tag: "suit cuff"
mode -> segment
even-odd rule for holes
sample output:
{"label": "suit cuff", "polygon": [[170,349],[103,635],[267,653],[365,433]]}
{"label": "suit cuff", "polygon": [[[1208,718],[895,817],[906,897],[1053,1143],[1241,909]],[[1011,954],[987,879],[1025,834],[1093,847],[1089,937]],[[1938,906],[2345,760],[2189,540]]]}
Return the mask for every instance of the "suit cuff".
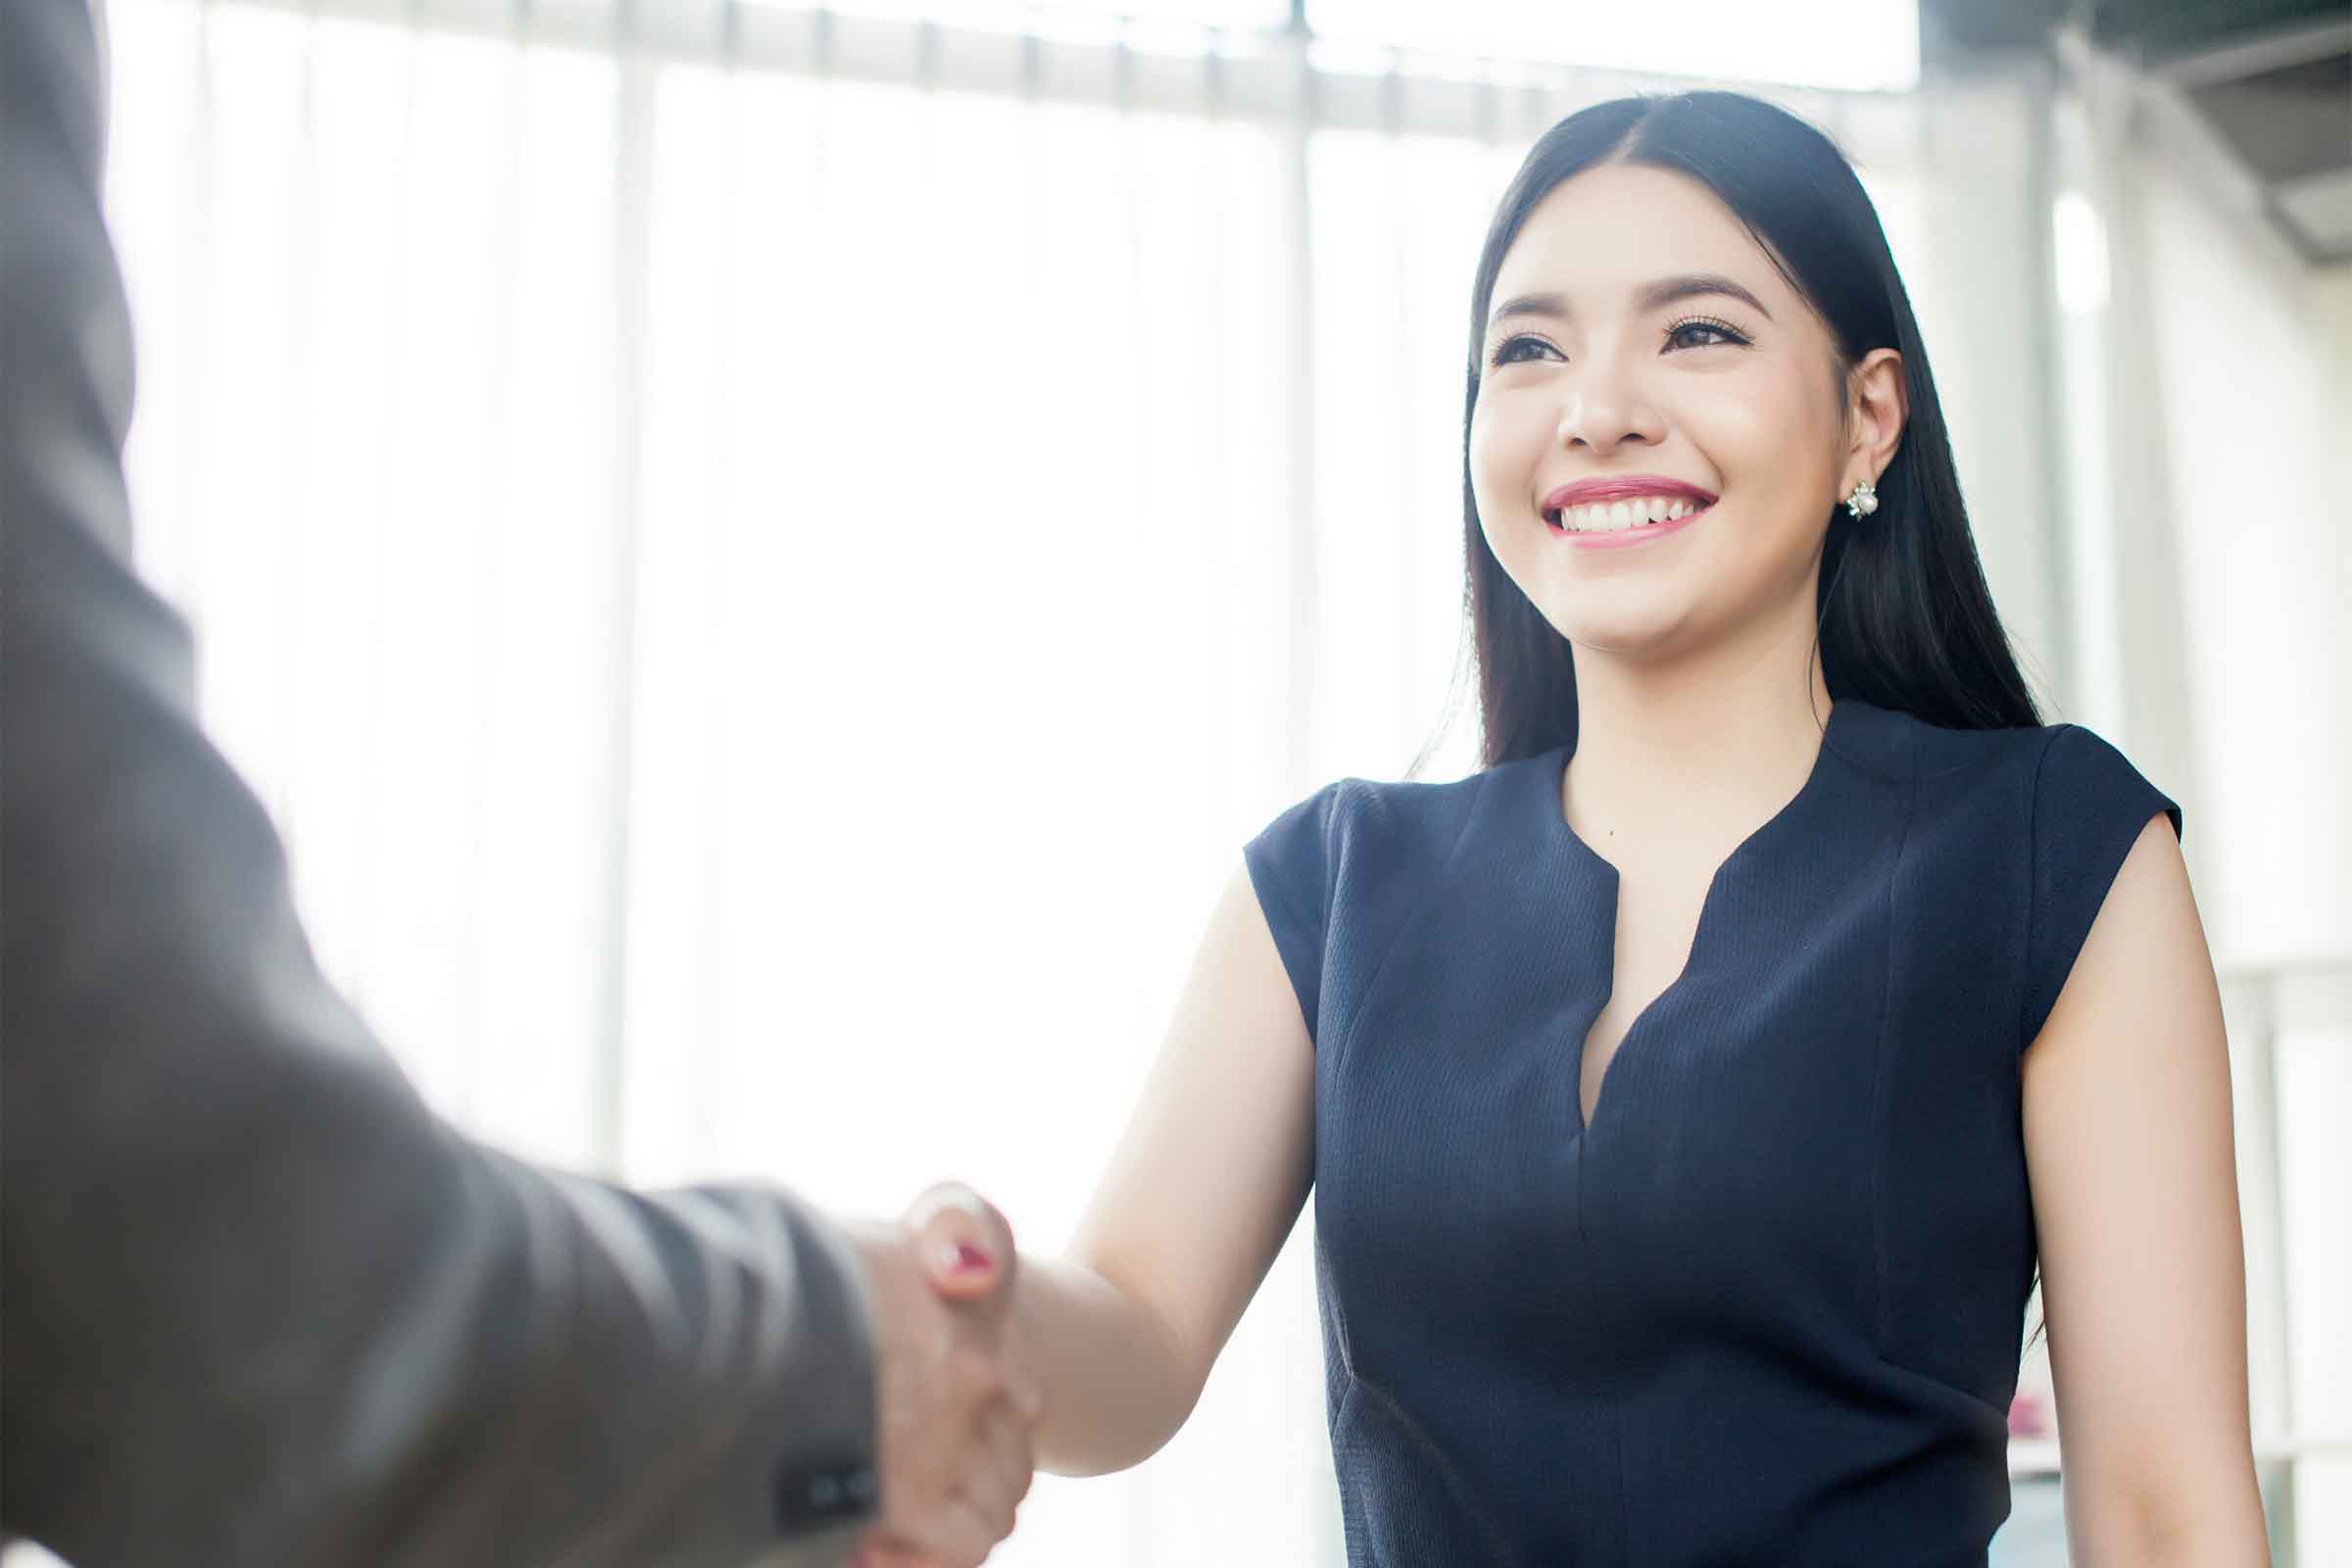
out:
{"label": "suit cuff", "polygon": [[799,1321],[792,1325],[788,1365],[780,1383],[792,1393],[781,1410],[770,1489],[777,1533],[798,1544],[838,1533],[859,1533],[880,1514],[878,1378],[870,1302],[862,1262],[844,1230],[813,1210],[801,1206],[794,1217],[794,1241],[802,1281]]}

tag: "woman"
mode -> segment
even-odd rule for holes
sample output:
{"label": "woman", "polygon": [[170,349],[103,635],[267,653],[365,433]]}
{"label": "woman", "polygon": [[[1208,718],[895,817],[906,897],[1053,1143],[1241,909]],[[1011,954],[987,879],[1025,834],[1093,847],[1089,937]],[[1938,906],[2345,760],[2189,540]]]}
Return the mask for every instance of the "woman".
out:
{"label": "woman", "polygon": [[1135,1465],[1174,1434],[1312,1189],[1330,1421],[1351,1564],[1979,1564],[2009,1506],[2004,1429],[2038,1249],[2066,1452],[2069,1531],[2080,1563],[2266,1563],[2248,1429],[2241,1263],[2223,1017],[2168,799],[2093,732],[2039,723],[1978,566],[1925,349],[1873,208],[1830,140],[1759,100],[1705,92],[1594,105],[1544,135],[1502,199],[1476,274],[1466,417],[1465,534],[1487,765],[1460,782],[1330,783],[1252,838],[1210,923],[1147,1092],[1067,1258],[1021,1260],[1013,1309],[1050,1389],[1036,1461],[1072,1476]]}

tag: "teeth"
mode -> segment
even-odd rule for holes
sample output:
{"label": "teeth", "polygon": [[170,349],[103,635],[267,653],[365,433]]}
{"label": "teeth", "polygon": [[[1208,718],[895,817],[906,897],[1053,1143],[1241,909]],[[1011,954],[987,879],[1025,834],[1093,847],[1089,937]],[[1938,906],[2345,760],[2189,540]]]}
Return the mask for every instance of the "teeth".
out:
{"label": "teeth", "polygon": [[1568,508],[1555,514],[1564,528],[1575,531],[1608,531],[1683,517],[1699,509],[1685,498],[1650,497]]}

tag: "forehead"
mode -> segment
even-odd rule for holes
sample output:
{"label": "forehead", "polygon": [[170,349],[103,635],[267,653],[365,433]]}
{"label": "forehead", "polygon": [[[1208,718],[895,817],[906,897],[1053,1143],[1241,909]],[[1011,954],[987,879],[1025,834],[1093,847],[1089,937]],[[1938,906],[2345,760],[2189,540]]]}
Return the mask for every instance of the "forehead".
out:
{"label": "forehead", "polygon": [[1622,309],[1642,283],[1678,272],[1717,272],[1743,284],[1761,299],[1777,320],[1788,320],[1795,297],[1738,217],[1702,181],[1678,172],[1638,165],[1613,165],[1588,170],[1555,186],[1538,202],[1513,239],[1497,273],[1494,300],[1536,289],[1561,292],[1577,312]]}

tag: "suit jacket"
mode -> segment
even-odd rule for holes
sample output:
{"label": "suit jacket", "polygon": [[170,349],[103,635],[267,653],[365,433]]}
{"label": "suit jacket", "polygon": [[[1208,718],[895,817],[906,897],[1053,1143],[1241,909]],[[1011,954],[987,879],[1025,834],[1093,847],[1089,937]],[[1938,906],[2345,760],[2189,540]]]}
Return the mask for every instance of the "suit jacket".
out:
{"label": "suit jacket", "polygon": [[103,134],[100,52],[85,0],[0,0],[0,1526],[82,1564],[838,1563],[875,1508],[873,1351],[859,1263],[841,1233],[784,1194],[718,1187],[653,1196],[534,1167],[469,1142],[432,1115],[317,968],[291,904],[281,846],[262,808],[195,723],[188,630],[127,568],[128,516],[120,457],[132,390],[127,311],[97,200]]}

